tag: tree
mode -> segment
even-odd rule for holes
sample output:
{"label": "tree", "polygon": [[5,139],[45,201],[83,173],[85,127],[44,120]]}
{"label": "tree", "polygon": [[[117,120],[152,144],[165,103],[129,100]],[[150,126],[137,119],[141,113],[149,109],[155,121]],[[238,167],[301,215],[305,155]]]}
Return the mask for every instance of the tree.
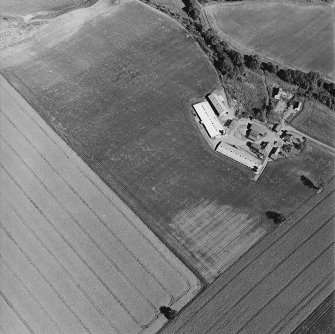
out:
{"label": "tree", "polygon": [[286,221],[286,217],[282,214],[275,211],[266,211],[266,217],[273,220],[275,224],[279,224],[285,221]]}
{"label": "tree", "polygon": [[257,55],[245,55],[244,58],[244,64],[249,68],[252,70],[258,70],[260,68],[260,64],[259,59]]}
{"label": "tree", "polygon": [[172,309],[172,308],[165,306],[161,306],[159,310],[160,310],[160,311],[167,319],[171,320],[175,318],[177,314],[177,311]]}
{"label": "tree", "polygon": [[300,179],[303,183],[303,184],[309,188],[315,189],[318,190],[319,188],[318,186],[314,184],[312,180],[307,177],[303,175],[302,176],[301,174]]}
{"label": "tree", "polygon": [[264,70],[265,70],[273,74],[276,74],[278,71],[278,66],[273,64],[274,63],[268,62],[262,62],[261,65],[261,69]]}
{"label": "tree", "polygon": [[225,54],[221,54],[218,60],[216,61],[215,66],[223,75],[227,75],[226,76],[231,78],[234,77],[234,66],[231,60],[228,55],[224,53]]}

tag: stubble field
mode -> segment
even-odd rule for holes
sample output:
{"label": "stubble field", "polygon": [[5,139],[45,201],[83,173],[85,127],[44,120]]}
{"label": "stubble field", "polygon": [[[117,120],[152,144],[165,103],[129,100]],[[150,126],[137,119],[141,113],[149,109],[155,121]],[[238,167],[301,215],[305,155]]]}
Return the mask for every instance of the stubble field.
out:
{"label": "stubble field", "polygon": [[333,44],[334,38],[334,11],[332,6],[310,5],[304,5],[291,3],[259,2],[216,4],[204,7],[213,27],[218,30],[235,46],[246,52],[257,52],[289,66],[300,68],[306,71],[319,71],[332,80],[334,75],[334,48]]}
{"label": "stubble field", "polygon": [[[278,210],[288,215],[309,198],[314,195],[314,191],[304,186],[298,177],[302,173],[328,180],[333,170],[333,157],[311,144],[299,158],[271,164],[257,183],[251,182],[252,172],[229,159],[215,155],[200,136],[190,110],[190,99],[199,99],[219,85],[216,73],[195,42],[187,37],[187,33],[173,21],[137,1],[129,1],[117,6],[110,6],[107,0],[92,7],[78,11],[72,20],[64,19],[45,27],[30,41],[17,47],[4,50],[0,54],[1,71],[45,119],[110,187],[114,189],[155,232],[207,281],[211,281],[263,236],[275,227],[263,218],[266,210]],[[323,160],[323,170],[319,168],[319,160]]]}

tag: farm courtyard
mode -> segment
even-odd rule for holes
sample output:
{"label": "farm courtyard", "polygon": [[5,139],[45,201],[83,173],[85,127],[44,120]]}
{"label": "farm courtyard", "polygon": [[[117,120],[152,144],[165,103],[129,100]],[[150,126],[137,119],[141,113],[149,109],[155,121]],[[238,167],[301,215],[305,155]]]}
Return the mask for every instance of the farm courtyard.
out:
{"label": "farm courtyard", "polygon": [[227,158],[217,156],[206,144],[193,121],[190,109],[191,102],[202,97],[219,85],[216,73],[194,40],[177,24],[166,16],[137,1],[125,1],[118,5],[111,5],[109,1],[99,1],[97,5],[72,12],[43,27],[28,42],[0,51],[0,71],[80,157],[137,213],[152,230],[204,279],[210,282],[275,226],[265,218],[265,210],[277,210],[288,216],[316,192],[300,182],[300,175],[328,180],[333,172],[333,156],[309,143],[301,155],[289,161],[272,162],[257,183],[251,180],[252,172]]}
{"label": "farm courtyard", "polygon": [[233,3],[215,4],[204,7],[211,26],[222,34],[224,39],[228,41],[243,52],[254,52],[268,57],[286,65],[308,71],[318,71],[333,81],[334,75],[334,29],[333,25],[334,17],[334,9],[329,5],[312,4],[306,5],[288,3],[251,1],[244,3]]}

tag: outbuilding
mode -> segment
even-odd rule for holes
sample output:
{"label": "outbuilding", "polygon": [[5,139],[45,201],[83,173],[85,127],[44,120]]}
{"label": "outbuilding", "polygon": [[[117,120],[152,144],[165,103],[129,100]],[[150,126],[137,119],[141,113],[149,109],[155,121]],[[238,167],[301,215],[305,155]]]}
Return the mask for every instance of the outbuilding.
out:
{"label": "outbuilding", "polygon": [[219,116],[223,115],[227,117],[229,114],[229,109],[228,109],[222,96],[221,96],[217,94],[213,93],[209,95],[207,97],[210,103],[213,107]]}
{"label": "outbuilding", "polygon": [[294,102],[293,107],[295,111],[300,112],[302,108],[302,102],[298,101],[296,102]]}
{"label": "outbuilding", "polygon": [[226,143],[221,142],[218,146],[217,145],[216,151],[242,164],[246,166],[254,171],[257,171],[262,165],[262,160],[261,160],[249,153]]}
{"label": "outbuilding", "polygon": [[205,128],[208,134],[211,138],[215,138],[225,134],[226,132],[223,125],[220,122],[218,118],[215,114],[214,111],[208,102],[200,102],[202,103],[194,104],[193,107],[197,114],[201,122]]}

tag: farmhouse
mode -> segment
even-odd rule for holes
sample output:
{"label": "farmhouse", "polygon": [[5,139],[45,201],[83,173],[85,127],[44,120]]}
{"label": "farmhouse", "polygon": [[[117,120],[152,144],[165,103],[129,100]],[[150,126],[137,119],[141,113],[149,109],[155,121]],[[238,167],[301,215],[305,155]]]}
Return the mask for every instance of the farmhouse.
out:
{"label": "farmhouse", "polygon": [[207,98],[210,103],[219,116],[223,115],[227,117],[229,116],[229,110],[227,105],[226,102],[222,96],[214,93],[211,93]]}
{"label": "farmhouse", "polygon": [[211,138],[215,138],[220,136],[226,133],[226,132],[223,126],[215,114],[212,108],[208,102],[203,102],[193,105],[193,106],[201,122],[204,126],[208,134]]}
{"label": "farmhouse", "polygon": [[293,95],[292,93],[284,91],[282,88],[274,87],[273,89],[273,93],[272,95],[275,99],[279,100],[283,98],[288,100],[292,99]]}
{"label": "farmhouse", "polygon": [[222,142],[217,146],[216,151],[248,167],[254,171],[256,172],[261,165],[262,165],[262,161],[251,154],[243,150],[237,148],[228,144]]}

